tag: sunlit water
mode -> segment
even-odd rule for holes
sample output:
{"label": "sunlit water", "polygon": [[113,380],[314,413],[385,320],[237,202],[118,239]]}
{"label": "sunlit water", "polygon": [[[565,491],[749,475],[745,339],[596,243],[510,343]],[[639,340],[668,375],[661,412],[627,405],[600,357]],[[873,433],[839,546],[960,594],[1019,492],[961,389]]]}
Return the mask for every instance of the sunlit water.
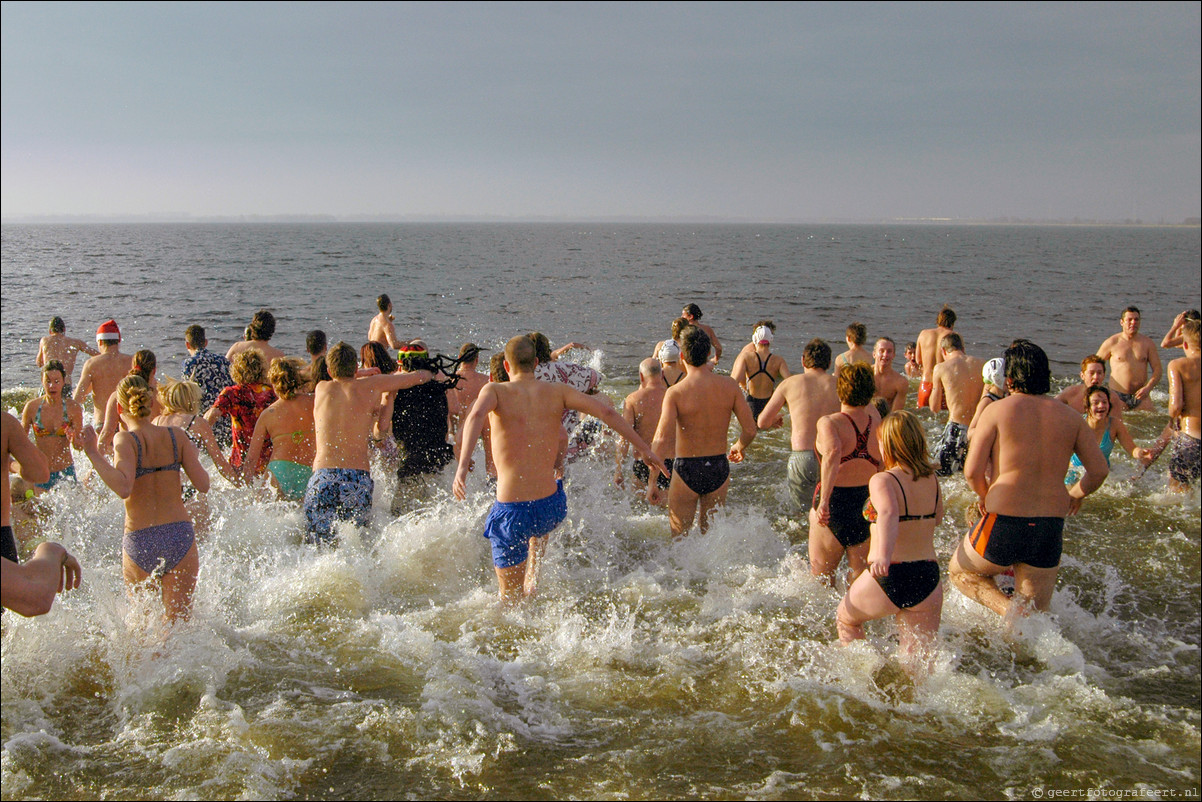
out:
{"label": "sunlit water", "polygon": [[[415,488],[400,519],[388,514],[396,484],[379,465],[372,527],[344,530],[337,549],[303,546],[300,509],[214,479],[194,618],[165,637],[156,601],[127,595],[120,576],[121,501],[97,483],[52,492],[43,534],[66,545],[85,565],[85,584],[39,620],[5,614],[2,682],[3,798],[305,798],[729,798],[1028,798],[1041,788],[1197,789],[1199,779],[1200,495],[1166,493],[1167,455],[1144,476],[1118,449],[1108,482],[1067,525],[1064,561],[1050,616],[1036,616],[1016,643],[1004,639],[997,618],[948,587],[935,672],[916,686],[896,663],[893,623],[870,623],[868,643],[841,649],[833,625],[839,595],[811,578],[805,560],[806,532],[783,491],[788,435],[761,433],[746,462],[733,468],[730,504],[707,534],[672,543],[664,515],[612,486],[609,457],[580,460],[568,470],[568,520],[552,537],[538,598],[518,610],[500,609],[482,523],[491,499],[474,475],[466,503],[449,498],[451,470]],[[463,233],[456,263],[481,262],[471,280],[443,275],[437,282],[455,287],[440,301],[400,279],[346,274],[334,312],[323,312],[317,277],[253,297],[217,287],[200,302],[197,288],[216,267],[199,265],[192,279],[141,268],[122,273],[126,296],[108,306],[166,362],[192,315],[244,322],[255,307],[274,297],[284,343],[292,351],[312,320],[338,319],[348,339],[362,335],[375,293],[390,291],[403,324],[428,302],[431,336],[444,350],[469,337],[496,346],[510,333],[538,327],[594,346],[574,356],[600,369],[615,402],[632,389],[634,366],[681,304],[697,299],[732,351],[744,338],[728,319],[771,317],[794,331],[776,345],[791,360],[814,333],[837,339],[844,318],[859,312],[899,339],[912,338],[944,300],[965,309],[999,309],[1028,327],[974,324],[982,356],[1022,333],[1045,343],[1061,365],[1096,347],[1094,330],[1036,327],[1034,318],[1093,318],[1053,311],[1049,295],[1065,279],[1037,273],[1007,281],[1036,283],[1030,296],[976,297],[967,279],[917,313],[891,301],[878,309],[868,286],[861,301],[783,295],[783,268],[756,252],[745,258],[766,264],[759,279],[727,274],[728,290],[702,297],[696,263],[722,260],[755,239],[741,228],[692,253],[672,237],[640,245],[622,228],[585,261],[631,250],[627,281],[564,267],[564,282],[541,281],[544,299],[516,309],[518,294],[495,283],[496,262],[542,264],[563,242],[532,226],[528,253],[515,227],[487,248],[476,228]],[[63,231],[20,227],[21,248],[4,228],[4,371],[6,388],[32,381],[30,341],[53,310],[23,282],[62,280],[62,251],[103,252],[113,264],[141,248],[169,254],[170,237],[133,236],[124,250]],[[1160,333],[1178,307],[1197,306],[1197,230],[1163,284],[1193,273],[1192,296],[1137,300]],[[963,532],[969,490],[959,476],[943,482],[949,510],[935,540],[943,567]],[[1127,416],[1136,441],[1145,445],[1161,432],[1167,396],[1156,391],[1157,412]],[[1014,244],[952,230],[958,249],[988,253],[1000,264]],[[863,258],[902,281],[870,242],[880,238],[856,229]],[[99,313],[84,301],[71,315],[56,306],[81,337]],[[1083,235],[1046,258],[1058,270],[1093,240]],[[252,265],[255,247],[233,227],[216,231]],[[673,289],[668,267],[643,263],[652,250],[695,291]],[[169,295],[182,310],[144,307],[136,298]],[[1105,295],[1107,313],[1133,299]],[[241,287],[238,271],[226,270],[224,282]],[[1118,328],[1099,319],[1102,337]],[[883,297],[901,291],[883,281]]]}

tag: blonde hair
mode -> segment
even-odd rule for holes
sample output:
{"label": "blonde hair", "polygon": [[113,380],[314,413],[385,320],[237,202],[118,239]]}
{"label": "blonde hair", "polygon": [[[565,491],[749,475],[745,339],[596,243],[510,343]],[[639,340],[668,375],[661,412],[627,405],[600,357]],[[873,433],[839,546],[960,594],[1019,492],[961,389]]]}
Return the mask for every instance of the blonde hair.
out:
{"label": "blonde hair", "polygon": [[148,417],[151,413],[155,394],[145,379],[138,375],[130,375],[121,380],[116,390],[118,402],[122,410],[133,417],[137,418]]}
{"label": "blonde hair", "polygon": [[182,381],[166,376],[158,391],[160,401],[166,413],[199,414],[203,396],[202,391],[197,383],[190,381]]}
{"label": "blonde hair", "polygon": [[906,468],[916,480],[934,474],[934,467],[930,461],[925,434],[915,414],[905,410],[899,410],[891,413],[883,419],[878,430],[878,437],[881,453],[886,467],[899,466]]}
{"label": "blonde hair", "polygon": [[278,397],[285,400],[290,400],[305,389],[309,383],[308,374],[308,366],[301,359],[291,357],[273,359],[269,370],[268,379]]}
{"label": "blonde hair", "polygon": [[265,365],[263,353],[255,347],[239,352],[231,362],[230,371],[231,377],[236,384],[244,385],[251,384],[260,384],[264,382]]}

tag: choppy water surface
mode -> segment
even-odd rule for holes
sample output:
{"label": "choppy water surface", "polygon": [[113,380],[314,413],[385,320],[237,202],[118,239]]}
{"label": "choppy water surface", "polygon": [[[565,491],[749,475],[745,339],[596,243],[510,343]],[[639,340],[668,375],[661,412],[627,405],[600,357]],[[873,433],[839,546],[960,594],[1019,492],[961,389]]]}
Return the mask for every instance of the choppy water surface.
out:
{"label": "choppy water surface", "polygon": [[[449,499],[450,471],[426,485],[398,520],[387,513],[396,483],[378,470],[374,525],[323,552],[300,543],[300,510],[215,479],[194,620],[162,639],[154,601],[127,597],[120,577],[121,502],[97,486],[55,491],[44,530],[81,557],[86,585],[39,620],[5,614],[2,681],[3,797],[494,798],[1026,798],[1047,787],[1197,791],[1200,772],[1200,494],[1167,495],[1164,458],[1143,477],[1119,450],[1108,483],[1067,526],[1065,558],[1051,616],[1035,618],[1017,644],[1004,640],[995,617],[948,588],[936,671],[916,687],[890,657],[896,645],[890,621],[870,625],[868,643],[840,649],[833,624],[838,595],[809,577],[805,533],[783,491],[788,435],[764,432],[734,472],[729,507],[707,534],[672,543],[665,517],[610,485],[610,462],[582,460],[569,470],[569,520],[552,538],[539,598],[520,610],[499,609],[482,521],[490,500],[475,477],[465,504]],[[795,362],[802,342],[816,334],[836,338],[850,317],[871,321],[870,330],[909,340],[945,300],[958,308],[973,352],[985,354],[1023,333],[1044,344],[1061,365],[1075,361],[1114,330],[1112,312],[1134,301],[1157,339],[1178,307],[1197,306],[1198,232],[1007,230],[839,228],[828,231],[715,227],[697,230],[483,227],[376,227],[269,229],[4,227],[3,321],[4,387],[32,381],[30,341],[58,311],[78,335],[113,313],[128,337],[168,361],[188,322],[210,320],[210,340],[227,343],[260,304],[276,309],[284,348],[300,351],[304,330],[318,324],[359,344],[376,294],[390,292],[399,318],[446,350],[468,338],[495,345],[514,332],[541,327],[555,340],[586,340],[616,402],[633,387],[634,366],[681,304],[696,299],[732,350],[759,317],[774,317],[783,329],[775,347]],[[1142,250],[1144,284],[1067,289],[1083,273],[1075,260],[1110,252],[1117,282]],[[936,537],[943,565],[964,531],[965,483],[957,477],[943,483],[950,510]],[[37,285],[75,280],[84,294],[102,275],[124,282],[100,303],[70,295],[52,310]],[[1165,422],[1163,412],[1128,416],[1137,443],[1152,441]]]}

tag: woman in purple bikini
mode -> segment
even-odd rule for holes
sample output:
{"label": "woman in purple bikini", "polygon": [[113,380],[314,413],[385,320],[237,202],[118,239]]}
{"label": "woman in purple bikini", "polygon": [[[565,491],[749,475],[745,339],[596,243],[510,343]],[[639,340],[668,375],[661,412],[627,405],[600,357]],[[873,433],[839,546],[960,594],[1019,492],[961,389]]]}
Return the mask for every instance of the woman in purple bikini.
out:
{"label": "woman in purple bikini", "polygon": [[181,428],[158,426],[150,422],[156,393],[141,376],[129,376],[121,381],[115,394],[123,426],[114,439],[114,464],[109,463],[99,449],[97,435],[90,426],[80,435],[84,451],[104,482],[125,501],[126,517],[123,544],[123,576],[130,587],[150,580],[159,583],[168,623],[189,617],[199,566],[198,553],[192,523],[182,501],[180,469],[184,470],[193,485],[201,494],[209,490],[209,476],[199,461],[199,451]]}

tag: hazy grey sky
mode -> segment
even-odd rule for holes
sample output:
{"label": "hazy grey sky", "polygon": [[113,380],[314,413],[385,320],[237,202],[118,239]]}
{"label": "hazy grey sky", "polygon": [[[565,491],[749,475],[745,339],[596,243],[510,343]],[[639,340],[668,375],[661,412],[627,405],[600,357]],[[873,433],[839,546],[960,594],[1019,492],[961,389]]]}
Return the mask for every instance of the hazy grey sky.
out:
{"label": "hazy grey sky", "polygon": [[1200,3],[1040,4],[744,4],[506,4],[4,3],[2,14],[2,200],[4,217],[35,214],[189,214],[702,215],[754,218],[1028,217],[1178,220],[1201,213]]}

